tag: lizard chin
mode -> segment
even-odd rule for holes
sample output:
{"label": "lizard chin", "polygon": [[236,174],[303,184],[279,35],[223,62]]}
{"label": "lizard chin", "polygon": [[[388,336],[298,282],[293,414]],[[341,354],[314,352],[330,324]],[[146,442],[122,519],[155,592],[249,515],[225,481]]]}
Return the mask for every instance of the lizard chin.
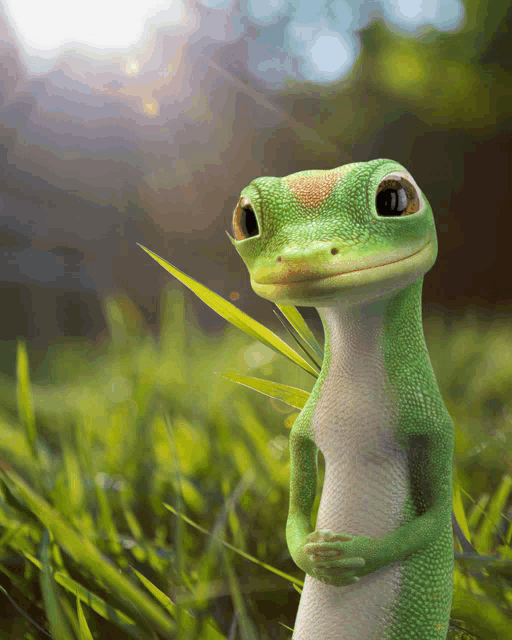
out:
{"label": "lizard chin", "polygon": [[433,266],[436,256],[436,246],[430,239],[422,248],[406,257],[376,266],[363,267],[349,271],[321,276],[306,277],[302,274],[297,274],[297,279],[292,277],[273,282],[265,282],[251,281],[252,288],[260,296],[276,303],[303,306],[331,306],[342,303],[349,305],[365,303],[378,298],[386,297],[395,291],[404,288],[423,275]]}

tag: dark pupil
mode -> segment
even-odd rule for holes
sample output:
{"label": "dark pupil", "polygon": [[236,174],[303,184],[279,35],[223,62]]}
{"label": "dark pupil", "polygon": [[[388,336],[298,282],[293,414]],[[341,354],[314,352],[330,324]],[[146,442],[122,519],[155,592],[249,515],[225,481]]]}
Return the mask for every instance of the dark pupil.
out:
{"label": "dark pupil", "polygon": [[407,208],[408,203],[407,200],[407,195],[405,189],[401,188],[388,188],[379,192],[376,197],[376,207],[378,215],[387,216],[400,216]]}
{"label": "dark pupil", "polygon": [[241,224],[242,228],[247,236],[253,236],[259,233],[257,221],[254,211],[250,208],[242,208]]}

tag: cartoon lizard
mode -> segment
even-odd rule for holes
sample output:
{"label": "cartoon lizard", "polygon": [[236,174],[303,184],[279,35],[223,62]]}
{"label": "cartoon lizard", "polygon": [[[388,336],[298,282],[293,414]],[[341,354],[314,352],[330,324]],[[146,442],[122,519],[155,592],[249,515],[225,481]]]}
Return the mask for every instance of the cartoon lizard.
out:
{"label": "cartoon lizard", "polygon": [[[454,553],[452,523],[452,461],[454,450],[454,426],[439,391],[424,339],[421,308],[422,279],[437,257],[437,240],[432,209],[409,172],[395,161],[382,159],[345,165],[331,170],[304,171],[281,178],[262,176],[243,190],[233,217],[234,245],[247,266],[255,293],[278,304],[317,307],[325,331],[325,355],[320,375],[290,434],[290,503],[285,537],[293,560],[307,574],[296,619],[293,640],[446,640],[453,592]],[[318,449],[325,458],[325,477],[315,529],[310,525],[316,492]]]}

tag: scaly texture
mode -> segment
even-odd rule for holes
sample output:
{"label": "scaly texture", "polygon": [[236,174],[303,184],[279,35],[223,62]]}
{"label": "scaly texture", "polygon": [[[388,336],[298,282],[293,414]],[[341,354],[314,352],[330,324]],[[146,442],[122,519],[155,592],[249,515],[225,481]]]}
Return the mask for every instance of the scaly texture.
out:
{"label": "scaly texture", "polygon": [[[328,171],[306,171],[283,178],[259,178],[245,189],[235,215],[240,240],[233,241],[250,272],[252,286],[259,295],[278,303],[317,307],[325,330],[325,355],[321,373],[308,401],[295,423],[290,438],[290,503],[286,540],[295,563],[307,573],[295,625],[294,640],[445,640],[447,633],[453,589],[453,537],[451,520],[453,424],[440,395],[424,340],[421,313],[422,276],[432,267],[438,250],[431,207],[408,172],[401,165],[386,159],[366,163],[356,163]],[[316,493],[318,449],[324,454],[326,471],[315,529],[311,527],[311,512]]]}

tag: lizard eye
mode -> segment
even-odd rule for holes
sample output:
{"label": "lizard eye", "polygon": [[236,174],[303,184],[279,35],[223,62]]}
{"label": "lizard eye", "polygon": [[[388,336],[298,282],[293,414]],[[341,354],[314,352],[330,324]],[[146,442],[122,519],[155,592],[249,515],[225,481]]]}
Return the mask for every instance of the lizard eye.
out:
{"label": "lizard eye", "polygon": [[422,207],[421,197],[415,184],[400,174],[390,174],[381,181],[377,189],[375,200],[375,204],[378,215],[384,217],[399,217],[413,214],[419,211]]}
{"label": "lizard eye", "polygon": [[233,214],[233,229],[236,241],[259,235],[259,228],[257,219],[250,201],[243,195],[239,200]]}

